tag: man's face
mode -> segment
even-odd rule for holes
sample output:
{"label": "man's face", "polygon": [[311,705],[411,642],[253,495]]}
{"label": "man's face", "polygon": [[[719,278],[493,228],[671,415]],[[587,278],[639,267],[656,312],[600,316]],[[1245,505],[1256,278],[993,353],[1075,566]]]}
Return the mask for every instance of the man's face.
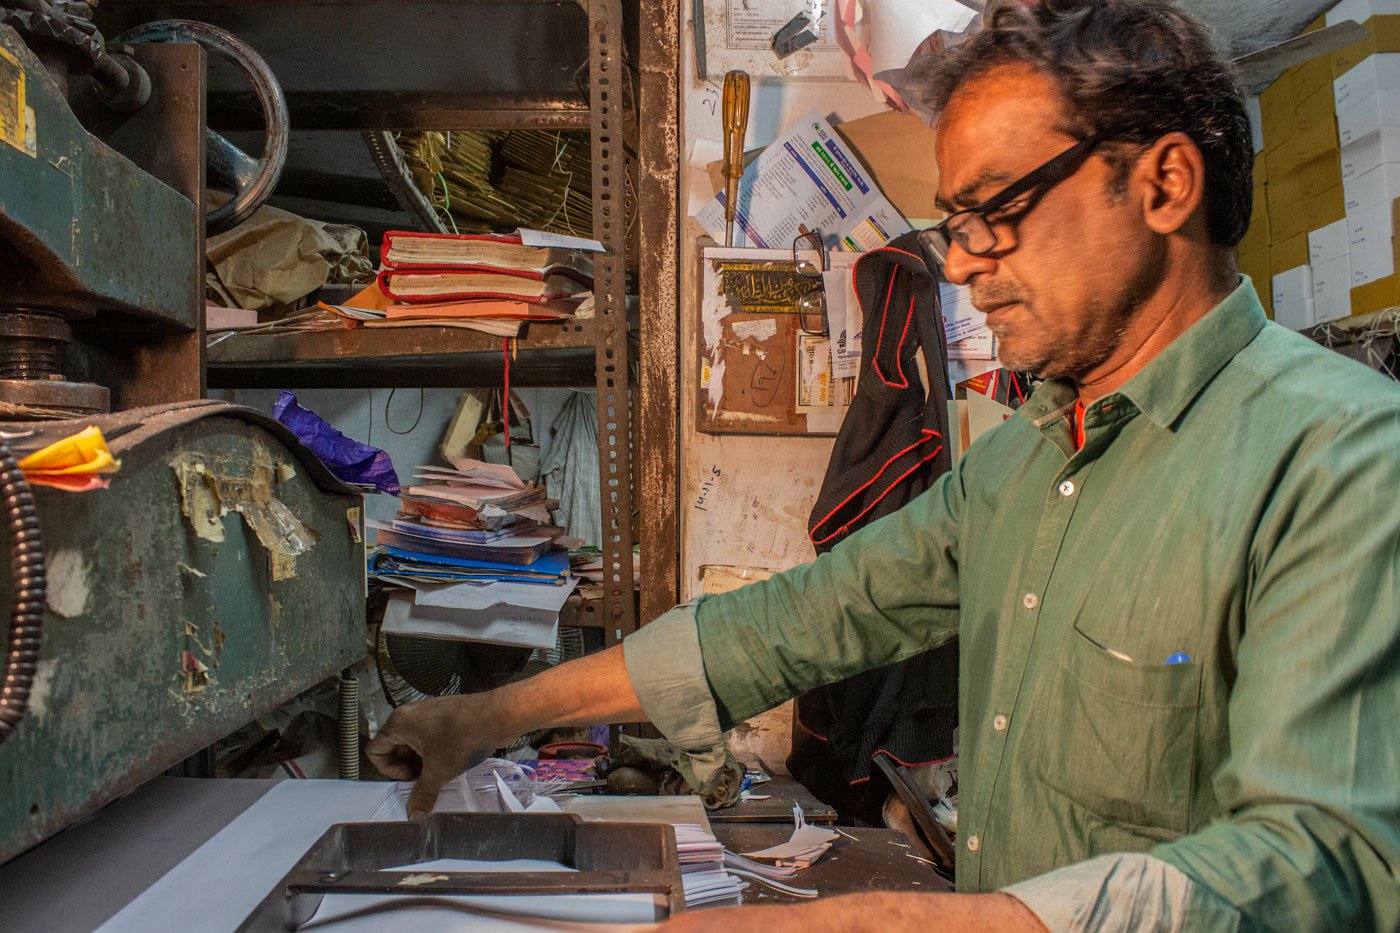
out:
{"label": "man's face", "polygon": [[[970,286],[974,305],[986,315],[989,328],[997,335],[1000,361],[1007,368],[1078,381],[1106,361],[1121,342],[1126,324],[1160,276],[1165,244],[1144,225],[1141,188],[1129,179],[1126,192],[1117,183],[1119,174],[1102,158],[1102,146],[1074,174],[1041,195],[1032,192],[1029,209],[1022,211],[1020,198],[1007,212],[1011,221],[992,224],[999,239],[995,250],[987,256],[972,256],[954,243],[944,270],[951,283]],[[941,169],[940,202],[955,210],[983,201],[1074,145],[1067,106],[1050,80],[1027,66],[1009,65],[994,69],[958,88],[939,122],[935,156]]]}

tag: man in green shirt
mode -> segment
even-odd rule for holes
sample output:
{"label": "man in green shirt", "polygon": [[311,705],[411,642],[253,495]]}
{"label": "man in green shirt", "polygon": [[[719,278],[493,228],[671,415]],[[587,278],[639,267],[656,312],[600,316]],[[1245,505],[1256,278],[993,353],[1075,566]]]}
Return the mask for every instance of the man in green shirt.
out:
{"label": "man in green shirt", "polygon": [[[734,724],[814,687],[961,638],[961,735],[957,894],[864,894],[793,907],[688,914],[681,926],[768,930],[925,929],[1400,929],[1400,917],[1400,453],[1400,387],[1267,321],[1250,282],[1237,274],[1232,251],[1250,221],[1252,146],[1238,87],[1204,31],[1165,0],[1050,0],[989,11],[985,29],[949,55],[928,88],[939,118],[940,202],[953,213],[937,231],[949,280],[970,286],[1010,368],[1036,371],[1047,380],[1017,414],[984,437],[928,493],[809,564],[738,591],[680,606],[613,649],[490,694],[425,702],[397,711],[369,749],[387,775],[420,778],[410,809],[421,813],[471,757],[532,728],[649,718],[682,747],[704,753]],[[698,753],[694,769],[703,781],[715,765]]]}

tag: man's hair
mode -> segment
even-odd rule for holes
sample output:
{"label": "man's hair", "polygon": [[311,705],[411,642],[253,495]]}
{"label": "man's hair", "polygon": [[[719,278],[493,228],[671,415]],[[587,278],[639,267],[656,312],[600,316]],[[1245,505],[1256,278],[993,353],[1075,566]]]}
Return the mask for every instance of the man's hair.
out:
{"label": "man's hair", "polygon": [[[1232,68],[1206,29],[1168,0],[1044,0],[1032,6],[992,0],[980,31],[936,58],[919,78],[920,90],[935,112],[942,112],[959,86],[1002,65],[1028,64],[1052,80],[1068,102],[1075,135],[1085,138],[1099,132],[1111,141],[1148,146],[1170,131],[1184,132],[1202,152],[1205,168],[1205,200],[1209,237],[1220,246],[1236,246],[1248,228],[1252,205],[1252,137],[1239,85]],[[1114,159],[1126,178],[1127,160]],[[1113,160],[1112,147],[1104,155]]]}

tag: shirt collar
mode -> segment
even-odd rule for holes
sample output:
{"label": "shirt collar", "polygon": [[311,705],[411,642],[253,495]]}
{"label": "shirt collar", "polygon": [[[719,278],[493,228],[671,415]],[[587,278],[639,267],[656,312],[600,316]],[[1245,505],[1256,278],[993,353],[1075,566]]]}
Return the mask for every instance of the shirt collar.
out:
{"label": "shirt collar", "polygon": [[[1215,375],[1255,338],[1264,325],[1266,316],[1249,276],[1241,276],[1241,282],[1234,291],[1162,351],[1120,389],[1119,393],[1157,424],[1164,427],[1171,426]],[[1075,402],[1078,390],[1066,380],[1052,379],[1042,384],[1020,411],[1039,427],[1063,415]]]}

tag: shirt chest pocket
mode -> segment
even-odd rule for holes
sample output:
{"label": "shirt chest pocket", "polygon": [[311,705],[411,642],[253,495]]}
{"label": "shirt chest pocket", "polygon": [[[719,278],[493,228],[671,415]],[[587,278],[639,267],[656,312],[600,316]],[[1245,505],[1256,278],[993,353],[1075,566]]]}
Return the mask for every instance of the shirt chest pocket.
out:
{"label": "shirt chest pocket", "polygon": [[1119,659],[1073,627],[1066,634],[1056,664],[1048,667],[1034,693],[1036,726],[1029,742],[1036,778],[1108,822],[1159,828],[1180,833],[1188,832],[1199,704],[1200,669],[1198,663],[1146,664]]}

